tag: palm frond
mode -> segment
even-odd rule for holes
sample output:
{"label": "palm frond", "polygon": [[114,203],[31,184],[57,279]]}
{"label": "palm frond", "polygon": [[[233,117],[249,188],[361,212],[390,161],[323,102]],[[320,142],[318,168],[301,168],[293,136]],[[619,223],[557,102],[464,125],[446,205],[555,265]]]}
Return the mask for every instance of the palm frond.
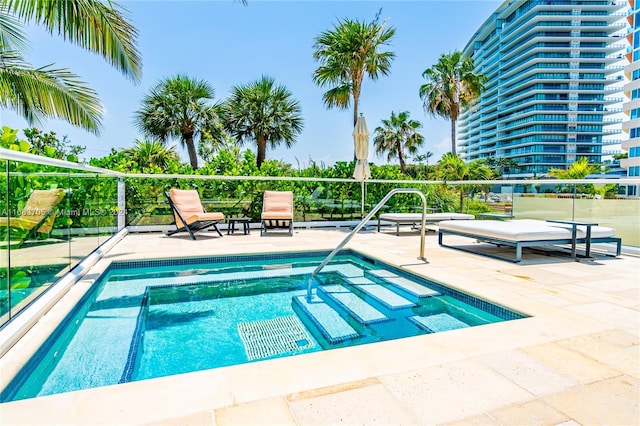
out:
{"label": "palm frond", "polygon": [[349,83],[332,88],[323,94],[323,101],[325,106],[329,108],[332,107],[337,107],[340,109],[346,109],[350,107],[351,101],[352,87]]}
{"label": "palm frond", "polygon": [[23,24],[14,16],[7,13],[0,5],[0,48],[4,51],[12,51],[25,52],[28,46],[28,42]]}
{"label": "palm frond", "polygon": [[33,21],[41,25],[52,34],[61,36],[65,39],[85,49],[101,55],[106,61],[134,82],[139,82],[142,74],[142,64],[141,55],[137,47],[138,30],[125,18],[128,11],[117,3],[110,0],[106,3],[96,0],[0,0],[0,6],[26,21]]}
{"label": "palm frond", "polygon": [[54,69],[49,66],[34,69],[22,59],[21,55],[15,51],[0,51],[0,106],[13,109],[30,123],[46,118],[57,118],[64,119],[75,125],[98,135],[101,124],[102,107],[95,91],[89,87],[74,74],[67,69]]}

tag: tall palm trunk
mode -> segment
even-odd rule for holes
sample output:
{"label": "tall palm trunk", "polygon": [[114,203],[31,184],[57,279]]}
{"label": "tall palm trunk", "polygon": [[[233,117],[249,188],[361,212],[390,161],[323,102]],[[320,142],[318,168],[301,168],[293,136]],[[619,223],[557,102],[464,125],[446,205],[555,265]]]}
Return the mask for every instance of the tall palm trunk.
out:
{"label": "tall palm trunk", "polygon": [[357,122],[358,114],[358,108],[357,101],[354,101],[355,105],[354,104],[353,122],[353,123],[354,128]]}
{"label": "tall palm trunk", "polygon": [[187,147],[189,158],[190,164],[195,171],[198,167],[197,153],[193,138],[193,134],[187,136],[186,135],[184,139]]}
{"label": "tall palm trunk", "polygon": [[267,140],[265,136],[258,136],[257,141],[257,157],[256,162],[258,169],[260,169],[262,164],[266,157],[266,150]]}
{"label": "tall palm trunk", "polygon": [[403,174],[404,173],[406,172],[406,168],[403,151],[401,145],[399,144],[398,143],[397,147],[399,162],[400,166],[400,170]]}
{"label": "tall palm trunk", "polygon": [[452,143],[451,150],[452,154],[456,155],[456,120],[453,118],[451,118],[451,145]]}

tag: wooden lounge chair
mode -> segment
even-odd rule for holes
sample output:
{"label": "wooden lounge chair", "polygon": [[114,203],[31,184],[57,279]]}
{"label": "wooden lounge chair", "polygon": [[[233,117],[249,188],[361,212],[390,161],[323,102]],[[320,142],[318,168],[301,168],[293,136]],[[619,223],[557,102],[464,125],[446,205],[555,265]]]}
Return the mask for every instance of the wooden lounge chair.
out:
{"label": "wooden lounge chair", "polygon": [[[439,223],[439,244],[443,246],[473,253],[515,262],[520,262],[522,258],[522,248],[527,247],[536,247],[565,245],[571,247],[571,256],[577,260],[576,247],[579,243],[585,245],[585,257],[590,259],[592,243],[616,243],[616,256],[621,254],[621,238],[615,236],[615,232],[613,228],[598,226],[596,224],[571,221],[547,221],[526,219],[500,221],[493,220],[480,220],[444,221]],[[444,245],[443,236],[447,234],[472,238],[479,242],[489,243],[498,246],[514,247],[516,251],[513,259],[493,253],[483,252],[474,249],[467,245],[463,246]]]}
{"label": "wooden lounge chair", "polygon": [[265,234],[267,230],[278,229],[288,229],[289,235],[293,235],[293,193],[290,191],[270,191],[268,190],[264,192],[263,201],[263,208],[261,216],[262,223],[261,226],[261,236]]}
{"label": "wooden lounge chair", "polygon": [[165,193],[174,216],[174,220],[176,225],[176,230],[171,231],[166,235],[172,235],[176,233],[184,231],[188,232],[192,239],[196,239],[195,233],[213,227],[221,238],[223,235],[217,225],[217,224],[225,219],[224,214],[220,212],[206,212],[201,202],[199,194],[196,190],[189,190],[171,189]]}
{"label": "wooden lounge chair", "polygon": [[10,245],[13,248],[19,248],[26,240],[33,239],[41,239],[48,236],[51,233],[57,212],[56,208],[65,197],[66,193],[64,189],[60,188],[48,190],[33,190],[18,217],[0,217],[0,228],[4,228],[5,237],[8,242],[8,244],[1,247],[5,248]]}

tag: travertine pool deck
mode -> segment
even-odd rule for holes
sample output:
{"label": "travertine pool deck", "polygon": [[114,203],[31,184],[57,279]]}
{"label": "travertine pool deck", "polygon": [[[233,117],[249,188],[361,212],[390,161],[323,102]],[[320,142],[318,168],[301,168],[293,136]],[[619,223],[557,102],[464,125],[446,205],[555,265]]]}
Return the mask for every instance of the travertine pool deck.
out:
{"label": "travertine pool deck", "polygon": [[[0,425],[104,424],[109,425],[149,424],[158,425],[325,425],[473,424],[494,425],[637,425],[640,418],[640,257],[599,257],[595,262],[576,262],[571,259],[525,252],[521,265],[440,247],[433,232],[426,235],[426,263],[418,260],[419,233],[395,233],[359,232],[347,247],[524,313],[530,318],[403,339],[309,354],[0,404]],[[23,353],[42,339],[111,260],[328,249],[333,249],[346,235],[346,230],[296,230],[293,237],[275,233],[260,237],[258,232],[219,237],[207,232],[194,242],[187,235],[137,234],[127,235],[11,350],[0,363],[3,372],[14,371],[25,361]]]}

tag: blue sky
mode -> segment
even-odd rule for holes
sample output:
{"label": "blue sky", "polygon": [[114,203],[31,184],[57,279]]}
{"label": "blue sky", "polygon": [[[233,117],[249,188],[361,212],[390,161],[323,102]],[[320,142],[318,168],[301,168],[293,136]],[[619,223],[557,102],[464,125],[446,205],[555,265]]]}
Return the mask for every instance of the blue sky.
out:
{"label": "blue sky", "polygon": [[[417,92],[423,81],[422,72],[433,65],[441,54],[463,48],[471,36],[502,2],[485,0],[401,1],[250,1],[247,6],[230,0],[220,1],[120,1],[130,11],[130,19],[139,31],[139,46],[143,60],[143,80],[136,86],[99,57],[50,35],[35,26],[28,29],[31,47],[25,58],[35,67],[54,63],[59,67],[68,67],[97,91],[105,109],[102,132],[98,137],[57,120],[49,120],[38,127],[69,137],[71,143],[88,147],[85,157],[102,157],[113,148],[130,147],[135,139],[142,136],[132,124],[132,115],[140,106],[141,99],[159,80],[180,73],[208,81],[214,88],[217,101],[224,100],[233,86],[250,82],[267,75],[286,86],[300,102],[305,123],[304,129],[291,149],[281,147],[267,151],[267,159],[279,159],[301,167],[307,166],[310,159],[329,165],[337,161],[350,161],[353,157],[352,110],[325,109],[322,102],[323,89],[313,84],[311,75],[318,65],[312,57],[314,38],[344,18],[371,21],[382,7],[382,18],[388,18],[388,24],[396,28],[396,34],[389,49],[397,54],[390,75],[376,81],[364,80],[359,110],[364,114],[371,132],[393,112],[409,111],[412,118],[423,123],[422,133],[427,141],[421,152],[433,151],[432,163],[450,149],[450,124],[446,120],[425,115]],[[22,129],[29,126],[11,111],[0,110],[2,125]],[[376,157],[371,150],[369,159],[378,164],[384,164],[386,159]],[[183,159],[187,159],[186,150],[181,148],[178,141],[173,141]]]}

